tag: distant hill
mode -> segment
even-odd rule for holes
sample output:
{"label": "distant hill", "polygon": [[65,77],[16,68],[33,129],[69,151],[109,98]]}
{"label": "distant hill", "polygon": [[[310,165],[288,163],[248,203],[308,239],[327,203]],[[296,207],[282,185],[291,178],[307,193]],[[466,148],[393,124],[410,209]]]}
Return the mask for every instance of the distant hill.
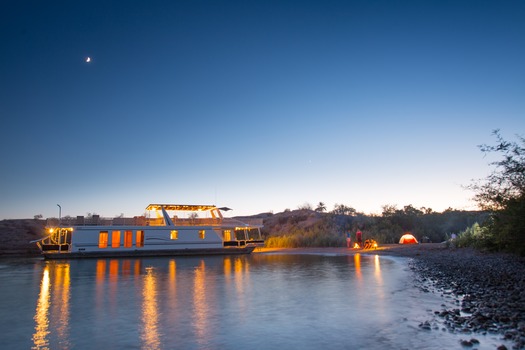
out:
{"label": "distant hill", "polygon": [[244,218],[256,218],[263,219],[264,226],[262,230],[265,236],[271,235],[272,236],[276,236],[288,234],[298,229],[308,229],[317,225],[329,215],[327,214],[305,209],[299,209],[295,210],[289,210],[275,214],[271,213],[263,213],[251,216],[239,217],[234,218],[241,220]]}
{"label": "distant hill", "polygon": [[43,236],[45,225],[45,220],[25,219],[20,219],[18,220],[4,220],[0,221],[0,256],[33,255],[39,255],[39,250],[36,244],[29,244],[30,241],[38,239]]}

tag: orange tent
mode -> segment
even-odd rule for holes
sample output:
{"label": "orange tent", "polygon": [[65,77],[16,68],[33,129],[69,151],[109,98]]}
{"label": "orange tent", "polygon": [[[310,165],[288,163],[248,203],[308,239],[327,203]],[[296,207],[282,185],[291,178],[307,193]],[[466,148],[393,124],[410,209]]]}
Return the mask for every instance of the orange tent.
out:
{"label": "orange tent", "polygon": [[409,233],[405,233],[400,239],[399,244],[418,244],[418,242],[416,238],[413,235]]}

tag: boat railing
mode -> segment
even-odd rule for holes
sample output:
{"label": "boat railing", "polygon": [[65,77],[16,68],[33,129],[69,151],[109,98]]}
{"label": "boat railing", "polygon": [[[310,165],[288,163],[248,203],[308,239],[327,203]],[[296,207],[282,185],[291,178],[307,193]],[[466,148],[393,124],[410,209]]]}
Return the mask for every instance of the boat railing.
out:
{"label": "boat railing", "polygon": [[180,226],[211,226],[218,225],[222,223],[222,220],[219,218],[176,218],[172,220],[175,225]]}
{"label": "boat railing", "polygon": [[235,224],[241,227],[262,227],[263,225],[263,219],[255,218],[242,218],[238,219],[234,218],[224,218],[224,223],[232,225]]}
{"label": "boat railing", "polygon": [[126,226],[147,226],[147,219],[143,216],[138,216],[126,218],[127,217],[105,218],[101,217],[97,215],[86,217],[82,216],[72,217],[65,217],[60,219],[54,218],[48,218],[46,222],[46,227],[54,227],[89,226]]}
{"label": "boat railing", "polygon": [[[220,225],[223,221],[219,218],[178,218],[170,218],[175,226],[211,226]],[[163,218],[150,218],[146,220],[146,226],[164,226],[165,224]]]}
{"label": "boat railing", "polygon": [[[65,217],[60,219],[54,218],[47,218],[46,227],[52,227],[91,226],[165,226],[164,218],[148,218],[144,216],[126,217],[104,218],[97,215],[86,217],[82,216],[72,217]],[[251,218],[244,218],[240,219],[230,218],[184,218],[172,217],[172,221],[175,226],[215,226],[225,224],[230,226],[249,227],[263,227],[263,219]]]}
{"label": "boat railing", "polygon": [[[71,217],[66,217],[61,219],[53,218],[48,218],[46,224],[47,227],[93,226],[165,226],[164,218],[148,218],[144,216],[128,217],[104,218],[97,216],[93,216],[87,217],[79,216],[75,218]],[[223,222],[221,218],[176,218],[175,216],[172,220],[175,226],[210,226],[219,225]]]}

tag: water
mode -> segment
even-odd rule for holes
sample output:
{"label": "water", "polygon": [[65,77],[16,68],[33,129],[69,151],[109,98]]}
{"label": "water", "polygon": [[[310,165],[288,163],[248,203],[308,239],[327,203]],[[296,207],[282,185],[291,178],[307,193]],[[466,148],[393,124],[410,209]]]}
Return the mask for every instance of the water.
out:
{"label": "water", "polygon": [[[481,341],[477,349],[493,349],[502,342],[495,336],[453,334],[442,329],[432,312],[448,301],[435,294],[422,292],[413,285],[412,273],[408,268],[406,259],[363,255],[345,256],[314,254],[255,254],[247,256],[191,257],[136,259],[102,259],[65,261],[21,260],[0,260],[0,344],[10,349],[218,349],[321,349],[428,349],[461,348],[459,340],[475,337]],[[431,331],[421,329],[418,325],[428,319],[438,328]]]}

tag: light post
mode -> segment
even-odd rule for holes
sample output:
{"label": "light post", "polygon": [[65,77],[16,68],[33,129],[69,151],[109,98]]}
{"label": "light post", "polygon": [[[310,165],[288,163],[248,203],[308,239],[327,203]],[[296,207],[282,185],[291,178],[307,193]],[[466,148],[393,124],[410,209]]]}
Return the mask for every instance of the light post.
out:
{"label": "light post", "polygon": [[61,207],[58,203],[57,205],[59,208],[59,227],[61,224]]}

